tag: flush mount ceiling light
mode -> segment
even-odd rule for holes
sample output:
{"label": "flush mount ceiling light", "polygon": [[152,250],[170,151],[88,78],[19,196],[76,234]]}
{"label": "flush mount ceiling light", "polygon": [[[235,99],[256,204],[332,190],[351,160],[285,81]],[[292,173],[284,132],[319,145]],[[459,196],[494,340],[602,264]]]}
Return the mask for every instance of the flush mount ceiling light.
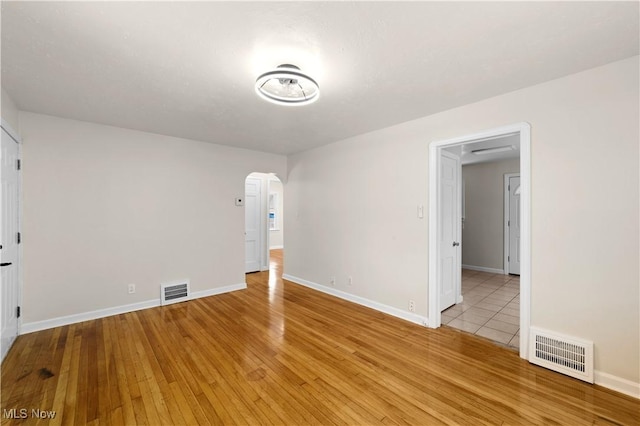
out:
{"label": "flush mount ceiling light", "polygon": [[473,153],[471,154],[480,155],[485,155],[494,153],[510,151],[515,150],[515,146],[511,145],[512,146],[506,146],[491,148],[479,149],[471,151]]}
{"label": "flush mount ceiling light", "polygon": [[282,105],[305,105],[313,102],[317,100],[319,96],[319,87],[315,80],[301,72],[297,66],[289,64],[283,64],[278,66],[275,70],[267,72],[259,76],[256,81],[255,86],[256,93],[261,97],[267,101]]}

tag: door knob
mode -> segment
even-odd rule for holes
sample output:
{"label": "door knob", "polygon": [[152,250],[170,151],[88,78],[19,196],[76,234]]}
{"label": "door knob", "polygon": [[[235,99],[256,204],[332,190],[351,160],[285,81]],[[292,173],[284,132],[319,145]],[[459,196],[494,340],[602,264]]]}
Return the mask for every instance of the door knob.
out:
{"label": "door knob", "polygon": [[5,263],[0,263],[0,267],[9,266],[13,264],[10,262],[3,262]]}
{"label": "door knob", "polygon": [[458,242],[453,242],[453,247],[459,246],[461,244]]}

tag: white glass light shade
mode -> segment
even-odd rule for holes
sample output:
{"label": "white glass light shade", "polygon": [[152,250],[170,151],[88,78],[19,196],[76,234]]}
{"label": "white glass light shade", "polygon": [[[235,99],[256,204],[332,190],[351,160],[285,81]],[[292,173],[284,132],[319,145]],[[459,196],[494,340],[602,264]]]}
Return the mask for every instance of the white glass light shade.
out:
{"label": "white glass light shade", "polygon": [[256,93],[261,97],[267,101],[282,105],[305,105],[316,101],[319,96],[319,87],[315,80],[301,72],[297,66],[285,64],[280,66],[275,70],[264,73],[257,78],[255,86]]}

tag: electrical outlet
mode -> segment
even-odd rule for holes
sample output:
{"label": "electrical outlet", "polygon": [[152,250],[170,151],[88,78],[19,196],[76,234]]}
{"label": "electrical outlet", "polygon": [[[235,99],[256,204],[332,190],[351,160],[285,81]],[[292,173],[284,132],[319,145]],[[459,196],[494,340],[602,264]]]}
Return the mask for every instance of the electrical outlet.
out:
{"label": "electrical outlet", "polygon": [[409,300],[409,311],[411,312],[415,312],[415,301],[411,300]]}
{"label": "electrical outlet", "polygon": [[128,293],[131,294],[135,293],[136,291],[135,284],[129,284],[128,287]]}
{"label": "electrical outlet", "polygon": [[332,276],[330,279],[330,284],[331,286],[335,286],[336,279],[335,276]]}
{"label": "electrical outlet", "polygon": [[348,286],[350,286],[354,283],[353,282],[352,276],[348,276],[347,283]]}

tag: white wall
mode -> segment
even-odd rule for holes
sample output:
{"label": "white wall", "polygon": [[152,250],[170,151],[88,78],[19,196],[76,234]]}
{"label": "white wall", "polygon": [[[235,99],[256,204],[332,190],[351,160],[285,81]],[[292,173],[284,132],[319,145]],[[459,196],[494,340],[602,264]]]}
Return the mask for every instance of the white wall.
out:
{"label": "white wall", "polygon": [[[639,277],[639,76],[638,56],[573,75],[291,156],[285,204],[287,262],[284,269],[288,275],[326,286],[332,274],[337,277],[336,289],[406,311],[409,298],[416,301],[417,314],[427,315],[428,274],[427,219],[417,219],[417,205],[428,203],[428,143],[524,121],[532,125],[532,325],[595,341],[595,369],[635,383],[640,382]],[[348,288],[345,277],[352,274],[354,284]]]}
{"label": "white wall", "polygon": [[19,132],[19,111],[15,103],[8,93],[2,87],[0,90],[1,94],[0,105],[0,117],[11,127],[14,132]]}
{"label": "white wall", "polygon": [[[24,324],[58,317],[146,301],[159,298],[160,284],[189,277],[194,292],[244,283],[244,209],[233,204],[236,196],[244,196],[245,177],[252,171],[263,170],[286,175],[286,157],[220,146],[212,144],[29,113],[20,113],[23,140],[24,224]],[[137,293],[129,295],[126,291],[129,283],[137,284]]]}
{"label": "white wall", "polygon": [[284,190],[282,182],[278,179],[271,179],[269,182],[269,192],[276,194],[277,200],[276,214],[277,216],[277,230],[269,230],[270,237],[269,239],[270,249],[283,248],[284,222]]}
{"label": "white wall", "polygon": [[465,185],[465,216],[464,227],[462,231],[462,264],[471,266],[501,270],[504,268],[504,174],[520,172],[519,159],[509,159],[500,161],[472,164],[462,166],[462,174]]}

